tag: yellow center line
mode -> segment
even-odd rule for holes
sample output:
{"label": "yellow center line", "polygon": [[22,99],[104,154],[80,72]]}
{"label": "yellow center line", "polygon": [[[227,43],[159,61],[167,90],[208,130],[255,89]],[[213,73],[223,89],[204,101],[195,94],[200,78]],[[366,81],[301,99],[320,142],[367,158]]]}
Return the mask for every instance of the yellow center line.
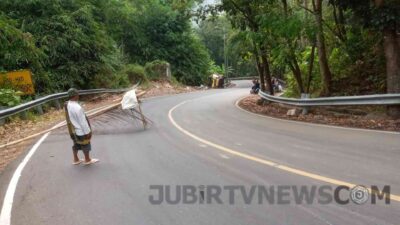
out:
{"label": "yellow center line", "polygon": [[[257,157],[235,150],[225,147],[204,139],[193,134],[181,127],[174,119],[172,115],[173,111],[179,107],[187,103],[189,101],[184,101],[170,109],[168,115],[169,119],[174,126],[180,131],[190,137],[202,143],[213,147],[221,151],[255,162],[265,165],[273,167],[287,172],[309,178],[331,184],[339,186],[343,185],[351,188],[358,185],[351,183],[331,178],[312,173],[290,167],[289,166],[281,165],[272,161],[267,160]],[[400,202],[400,196],[396,195],[390,194],[390,199],[395,201]],[[373,191],[369,188],[367,188],[370,193]]]}

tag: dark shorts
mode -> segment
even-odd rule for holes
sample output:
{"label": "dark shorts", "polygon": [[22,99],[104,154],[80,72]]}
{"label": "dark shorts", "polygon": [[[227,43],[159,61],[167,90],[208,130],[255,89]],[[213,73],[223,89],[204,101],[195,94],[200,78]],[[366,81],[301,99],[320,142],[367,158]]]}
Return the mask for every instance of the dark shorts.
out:
{"label": "dark shorts", "polygon": [[[79,144],[75,142],[77,141],[73,140],[73,147],[72,147],[74,151],[83,150],[81,151],[87,152],[91,151],[91,145],[90,141],[88,144]],[[76,136],[76,138],[80,141],[82,141],[86,138],[83,136]]]}

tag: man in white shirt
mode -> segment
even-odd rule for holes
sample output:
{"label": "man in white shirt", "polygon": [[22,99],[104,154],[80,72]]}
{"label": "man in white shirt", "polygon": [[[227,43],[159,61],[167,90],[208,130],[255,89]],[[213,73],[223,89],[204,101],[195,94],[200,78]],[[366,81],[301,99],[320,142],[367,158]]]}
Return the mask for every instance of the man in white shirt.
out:
{"label": "man in white shirt", "polygon": [[[77,165],[83,162],[86,165],[92,164],[98,162],[98,159],[90,158],[91,145],[90,141],[91,139],[92,133],[89,121],[83,109],[78,102],[79,98],[79,94],[78,89],[72,88],[68,90],[69,101],[64,104],[66,119],[69,133],[73,141],[73,148],[72,146],[74,160],[72,164]],[[79,149],[83,151],[85,157],[84,161],[78,158],[78,153]]]}

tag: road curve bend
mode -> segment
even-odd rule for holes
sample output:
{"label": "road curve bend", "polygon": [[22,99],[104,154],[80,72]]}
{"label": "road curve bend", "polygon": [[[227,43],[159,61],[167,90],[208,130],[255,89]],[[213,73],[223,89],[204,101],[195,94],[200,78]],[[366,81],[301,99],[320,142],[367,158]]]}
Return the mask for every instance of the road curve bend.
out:
{"label": "road curve bend", "polygon": [[[40,145],[23,170],[13,198],[11,218],[11,225],[58,224],[62,225],[157,224],[276,224],[285,225],[342,224],[356,225],[397,224],[400,219],[400,203],[394,199],[388,205],[379,200],[377,204],[341,204],[337,203],[323,204],[295,204],[293,195],[288,197],[290,203],[278,202],[260,204],[255,200],[249,203],[243,199],[243,193],[239,191],[230,196],[225,193],[220,195],[220,201],[202,202],[199,195],[199,200],[194,203],[181,201],[152,204],[150,197],[158,193],[149,187],[156,185],[171,188],[170,200],[175,198],[177,187],[195,187],[202,191],[202,185],[208,187],[245,187],[247,192],[253,187],[273,187],[286,186],[305,187],[338,186],[294,171],[299,171],[343,182],[368,186],[375,185],[390,185],[393,196],[400,196],[399,157],[400,134],[346,129],[271,119],[244,112],[235,106],[236,101],[248,93],[250,81],[238,81],[236,89],[212,90],[151,99],[143,103],[143,111],[154,123],[149,129],[143,130],[121,110],[114,110],[93,119],[93,155],[101,160],[99,164],[88,166],[71,166],[71,142],[65,128],[52,132]],[[10,177],[7,173],[0,175],[0,193],[3,199]],[[256,160],[272,163],[261,163]],[[281,168],[295,169],[290,171]],[[233,203],[229,201],[236,197]]]}

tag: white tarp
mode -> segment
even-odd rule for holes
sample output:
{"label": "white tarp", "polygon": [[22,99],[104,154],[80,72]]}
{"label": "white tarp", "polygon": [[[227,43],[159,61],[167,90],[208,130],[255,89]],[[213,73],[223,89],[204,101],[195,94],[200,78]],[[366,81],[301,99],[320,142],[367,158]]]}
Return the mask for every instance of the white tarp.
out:
{"label": "white tarp", "polygon": [[124,95],[122,100],[121,103],[122,109],[127,110],[125,109],[130,109],[134,108],[139,104],[137,98],[136,93],[136,89],[129,91]]}

